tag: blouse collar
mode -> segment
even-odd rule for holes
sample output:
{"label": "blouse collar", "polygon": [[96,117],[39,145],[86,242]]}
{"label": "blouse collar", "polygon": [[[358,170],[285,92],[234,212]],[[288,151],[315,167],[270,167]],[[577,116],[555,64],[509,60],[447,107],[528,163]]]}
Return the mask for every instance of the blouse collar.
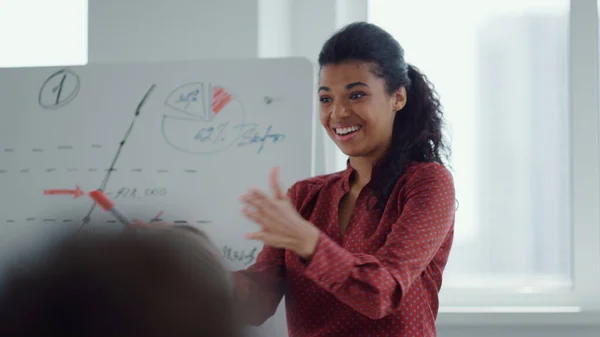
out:
{"label": "blouse collar", "polygon": [[[351,165],[350,163],[350,159],[348,158],[346,162],[346,168],[342,173],[342,186],[345,192],[348,192],[350,189],[350,180],[355,170]],[[373,176],[380,167],[381,160],[380,160],[373,162],[372,168],[372,172],[371,176],[373,177]]]}

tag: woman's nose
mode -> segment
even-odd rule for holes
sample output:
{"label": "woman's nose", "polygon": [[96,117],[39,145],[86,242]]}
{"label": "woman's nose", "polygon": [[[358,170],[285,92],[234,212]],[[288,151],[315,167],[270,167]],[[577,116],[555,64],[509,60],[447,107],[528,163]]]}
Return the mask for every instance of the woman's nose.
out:
{"label": "woman's nose", "polygon": [[341,104],[337,103],[339,104],[334,104],[332,107],[332,117],[334,117],[334,119],[339,120],[349,116],[350,110],[343,104]]}

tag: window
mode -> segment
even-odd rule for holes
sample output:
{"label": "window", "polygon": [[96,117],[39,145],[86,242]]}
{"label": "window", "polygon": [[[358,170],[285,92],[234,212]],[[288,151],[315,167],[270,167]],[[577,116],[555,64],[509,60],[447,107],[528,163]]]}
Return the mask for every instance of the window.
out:
{"label": "window", "polygon": [[[528,322],[549,323],[546,313],[564,313],[560,318],[554,314],[552,322],[597,322],[600,304],[600,177],[598,51],[598,16],[596,0],[512,0],[508,1],[426,0],[417,2],[405,0],[369,0],[369,21],[379,25],[395,36],[405,49],[407,61],[419,67],[435,84],[444,105],[453,152],[452,165],[459,200],[454,247],[446,271],[441,297],[441,312],[459,315],[440,315],[442,323],[472,322],[474,316],[460,316],[466,313],[533,313],[527,316],[502,315],[486,316],[489,322]],[[335,169],[342,168],[345,157],[338,152],[337,163]]]}
{"label": "window", "polygon": [[370,0],[369,20],[390,32],[404,48],[406,60],[421,69],[435,84],[444,106],[453,151],[451,164],[455,179],[459,207],[457,212],[455,244],[445,275],[444,289],[496,289],[516,293],[539,293],[569,291],[572,286],[570,183],[569,78],[569,0],[513,0],[509,1],[435,0]]}
{"label": "window", "polygon": [[20,67],[43,66],[72,65],[87,64],[88,17],[88,0],[1,0],[0,5],[0,62],[0,67]]}

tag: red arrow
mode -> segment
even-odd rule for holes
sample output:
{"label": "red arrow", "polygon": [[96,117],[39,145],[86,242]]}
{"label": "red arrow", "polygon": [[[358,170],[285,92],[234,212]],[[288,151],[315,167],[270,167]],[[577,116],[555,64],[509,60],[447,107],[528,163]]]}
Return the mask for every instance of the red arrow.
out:
{"label": "red arrow", "polygon": [[52,189],[44,190],[44,195],[73,195],[74,199],[82,196],[86,194],[82,191],[79,186],[76,185],[76,187],[73,191],[73,189]]}

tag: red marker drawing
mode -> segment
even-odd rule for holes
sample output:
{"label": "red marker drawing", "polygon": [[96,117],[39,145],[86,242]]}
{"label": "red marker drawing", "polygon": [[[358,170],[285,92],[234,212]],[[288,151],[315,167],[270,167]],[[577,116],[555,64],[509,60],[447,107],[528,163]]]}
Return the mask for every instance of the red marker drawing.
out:
{"label": "red marker drawing", "polygon": [[160,211],[155,217],[150,220],[150,224],[151,223],[158,221],[159,218],[160,220],[160,216],[164,213],[164,211]]}
{"label": "red marker drawing", "polygon": [[231,101],[232,97],[229,93],[222,88],[218,87],[214,87],[212,91],[212,102],[211,106],[212,112],[212,116],[216,115]]}
{"label": "red marker drawing", "polygon": [[52,189],[44,190],[44,195],[73,195],[73,199],[83,196],[85,193],[81,190],[79,186],[78,187],[77,184],[75,189]]}
{"label": "red marker drawing", "polygon": [[96,204],[105,210],[111,212],[123,225],[127,226],[131,225],[128,219],[118,211],[114,207],[114,203],[100,190],[94,190],[96,191],[89,192],[89,196],[96,202]]}

